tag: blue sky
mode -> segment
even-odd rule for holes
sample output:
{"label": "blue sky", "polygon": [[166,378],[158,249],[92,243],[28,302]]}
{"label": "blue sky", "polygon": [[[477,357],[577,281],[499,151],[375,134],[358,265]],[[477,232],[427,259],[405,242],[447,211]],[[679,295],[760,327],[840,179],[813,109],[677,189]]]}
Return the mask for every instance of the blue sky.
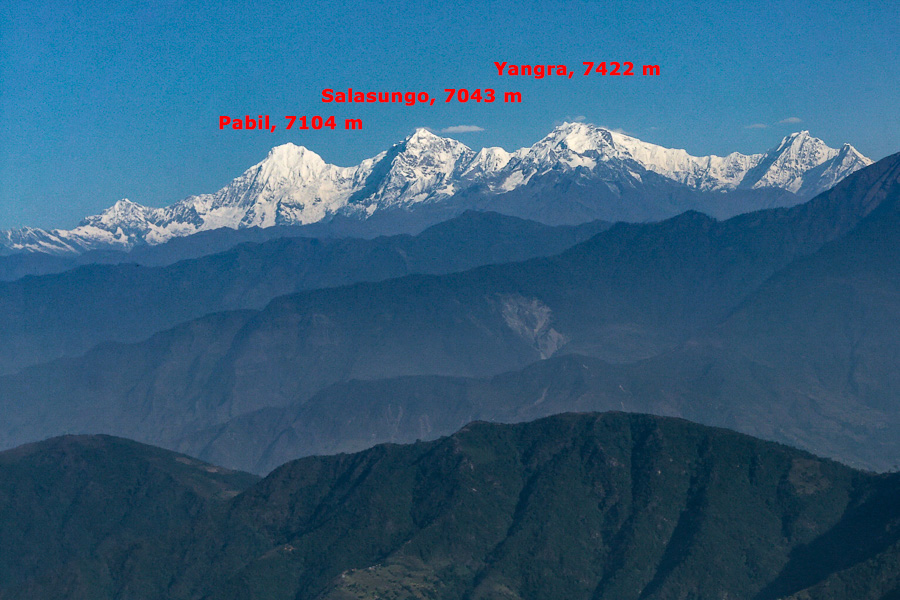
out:
{"label": "blue sky", "polygon": [[[895,2],[714,3],[609,1],[505,2],[266,2],[5,1],[0,9],[0,228],[23,226],[70,227],[123,197],[152,206],[166,205],[191,194],[215,191],[265,156],[270,147],[289,141],[309,147],[330,162],[347,166],[379,152],[420,126],[440,129],[463,125],[479,126],[484,131],[451,135],[474,148],[493,144],[513,149],[533,143],[561,121],[576,118],[625,131],[645,140],[699,154],[765,151],[792,130],[807,129],[833,146],[849,142],[875,160],[900,150],[900,25]],[[498,77],[492,62],[562,64],[619,60],[661,66],[660,78],[629,77],[517,78]],[[363,131],[218,131],[218,115],[268,114],[279,124],[284,115],[320,115],[363,119]],[[322,88],[372,91],[425,91],[440,97],[434,106],[326,105],[320,102]],[[522,92],[522,104],[443,104],[443,88],[464,88]]]}

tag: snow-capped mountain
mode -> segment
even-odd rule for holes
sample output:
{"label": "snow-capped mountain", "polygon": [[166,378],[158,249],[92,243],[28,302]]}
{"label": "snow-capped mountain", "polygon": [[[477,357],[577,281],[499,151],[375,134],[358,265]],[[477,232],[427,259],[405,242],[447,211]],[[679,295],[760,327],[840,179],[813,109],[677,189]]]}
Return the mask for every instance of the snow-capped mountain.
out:
{"label": "snow-capped mountain", "polygon": [[[460,142],[420,129],[392,148],[353,167],[334,166],[304,147],[288,144],[271,149],[269,155],[216,193],[189,197],[164,208],[147,208],[123,198],[99,215],[88,217],[75,229],[48,231],[30,228],[0,232],[0,245],[6,252],[31,251],[63,254],[99,248],[127,249],[140,244],[160,244],[170,239],[212,229],[301,225],[322,221],[340,214],[361,218],[391,210],[414,211],[421,207],[448,204],[463,190],[487,199],[525,188],[545,176],[605,183],[615,194],[625,187],[638,190],[653,173],[681,190],[703,192],[770,189],[794,193],[797,203],[829,188],[854,171],[872,163],[848,144],[836,150],[804,131],[790,135],[766,154],[695,157],[680,149],[664,148],[615,131],[582,123],[564,123],[532,146],[511,153],[499,148],[486,148],[475,152]],[[627,219],[629,214],[612,212],[601,216]],[[695,205],[670,208],[661,218],[674,210],[687,210]],[[542,202],[553,203],[550,193]]]}
{"label": "snow-capped mountain", "polygon": [[767,187],[774,187],[784,189],[806,197],[811,197],[828,189],[852,172],[873,163],[848,144],[844,144],[841,149],[830,148],[821,140],[811,136],[807,130],[788,135],[778,147],[766,153],[745,175],[740,184],[741,188],[757,189]]}
{"label": "snow-capped mountain", "polygon": [[464,186],[459,180],[465,167],[471,163],[475,153],[465,145],[455,140],[439,137],[424,129],[418,129],[404,141],[396,145],[374,165],[367,178],[365,187],[351,197],[351,204],[360,207],[366,215],[371,215],[375,210],[408,206],[423,202],[429,202],[452,196]]}
{"label": "snow-capped mountain", "polygon": [[[747,155],[732,153],[724,157],[714,156],[695,157],[682,150],[661,147],[624,134],[582,123],[568,123],[560,126],[529,149],[519,151],[509,163],[512,181],[504,182],[503,189],[514,189],[519,178],[527,182],[532,174],[554,169],[575,169],[582,166],[592,171],[600,163],[618,162],[626,165],[631,159],[643,168],[701,191],[728,191],[737,189],[779,188],[809,198],[829,188],[852,172],[873,163],[847,143],[839,150],[828,147],[823,141],[803,131],[786,136],[777,147],[763,154]],[[827,171],[829,175],[823,180],[822,175]]]}

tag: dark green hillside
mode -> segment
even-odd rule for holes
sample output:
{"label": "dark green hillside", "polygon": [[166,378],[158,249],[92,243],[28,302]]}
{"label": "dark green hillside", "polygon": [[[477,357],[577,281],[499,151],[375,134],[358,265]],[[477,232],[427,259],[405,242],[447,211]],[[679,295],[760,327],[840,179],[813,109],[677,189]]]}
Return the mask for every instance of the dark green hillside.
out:
{"label": "dark green hillside", "polygon": [[[898,573],[884,566],[900,536],[900,479],[869,475],[791,449],[722,430],[665,418],[612,413],[564,415],[515,426],[475,423],[447,439],[408,446],[381,446],[360,454],[304,459],[284,466],[236,500],[225,530],[246,532],[231,544],[254,548],[246,557],[230,552],[232,565],[244,564],[212,598],[711,598],[773,598],[813,586],[837,572],[868,593],[885,593]],[[879,580],[861,579],[852,572],[867,567]]]}
{"label": "dark green hillside", "polygon": [[117,598],[124,585],[139,595],[160,595],[179,566],[174,558],[182,546],[171,537],[174,531],[201,523],[233,497],[258,480],[253,476],[216,467],[179,454],[109,436],[66,436],[0,453],[0,598]]}
{"label": "dark green hillside", "polygon": [[155,449],[111,438],[61,438],[0,455],[0,525],[5,543],[0,557],[0,597],[309,599],[394,598],[578,600],[637,600],[742,598],[768,600],[789,596],[808,599],[889,598],[900,591],[900,477],[869,474],[783,446],[681,420],[623,413],[561,415],[519,425],[474,423],[448,438],[405,446],[382,445],[358,454],[308,458],[289,463],[233,499],[225,500],[250,482],[244,475],[214,472],[214,468]]}

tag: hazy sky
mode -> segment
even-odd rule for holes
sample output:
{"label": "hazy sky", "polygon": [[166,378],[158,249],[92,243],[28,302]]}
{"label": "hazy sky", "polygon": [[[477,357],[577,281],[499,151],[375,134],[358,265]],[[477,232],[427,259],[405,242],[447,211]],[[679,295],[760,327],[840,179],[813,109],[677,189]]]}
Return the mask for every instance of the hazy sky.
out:
{"label": "hazy sky", "polygon": [[[437,130],[470,124],[484,131],[448,134],[476,149],[490,144],[512,149],[534,143],[559,122],[576,118],[625,131],[644,140],[700,154],[765,151],[792,130],[807,129],[834,147],[848,141],[874,160],[900,150],[900,25],[896,2],[711,2],[561,1],[536,3],[499,1],[441,2],[173,2],[5,0],[0,7],[0,226],[70,227],[123,197],[152,206],[166,205],[193,193],[213,192],[265,156],[269,148],[288,141],[307,146],[330,162],[349,166],[386,148],[421,125]],[[434,106],[322,104],[322,88],[372,91],[425,91],[439,98]],[[617,61],[661,65],[661,77],[582,77],[583,61]],[[285,131],[283,115],[319,115],[362,119],[363,131]],[[573,79],[498,77],[492,62],[562,64],[578,69]],[[522,104],[444,104],[444,87],[522,92]],[[240,116],[270,114],[276,132],[218,130],[219,115]]]}

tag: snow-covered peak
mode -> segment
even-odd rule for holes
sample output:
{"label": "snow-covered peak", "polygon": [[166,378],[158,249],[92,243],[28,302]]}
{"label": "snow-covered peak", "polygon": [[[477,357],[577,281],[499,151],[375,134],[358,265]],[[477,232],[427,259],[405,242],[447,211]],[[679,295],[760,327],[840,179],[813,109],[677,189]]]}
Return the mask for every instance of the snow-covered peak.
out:
{"label": "snow-covered peak", "polygon": [[118,200],[112,207],[110,207],[107,211],[119,214],[133,213],[133,212],[142,210],[144,207],[126,198]]}
{"label": "snow-covered peak", "polygon": [[383,159],[387,164],[384,176],[377,181],[366,183],[373,189],[365,204],[367,214],[382,208],[401,206],[448,197],[459,191],[458,180],[466,165],[470,163],[475,153],[465,145],[453,139],[440,137],[423,128],[419,128],[385,155]]}
{"label": "snow-covered peak", "polygon": [[842,160],[861,161],[871,165],[872,161],[863,155],[854,147],[848,143],[844,143],[840,149],[836,158],[840,158]]}
{"label": "snow-covered peak", "polygon": [[742,188],[778,188],[797,193],[804,191],[805,195],[826,189],[832,185],[819,181],[823,172],[829,171],[829,180],[842,178],[854,170],[872,162],[858,153],[848,144],[840,150],[829,147],[825,142],[811,135],[805,130],[787,135],[778,146],[764,155],[756,167],[748,172],[741,183]]}
{"label": "snow-covered peak", "polygon": [[556,128],[526,151],[519,161],[522,166],[528,165],[540,172],[555,168],[574,169],[580,167],[593,168],[599,160],[607,160],[611,158],[624,158],[623,153],[615,144],[610,130],[583,123],[564,123]]}
{"label": "snow-covered peak", "polygon": [[269,152],[265,160],[259,164],[281,165],[289,168],[299,165],[309,163],[319,165],[325,165],[324,161],[319,155],[303,146],[298,145],[291,143],[286,143],[272,148]]}
{"label": "snow-covered peak", "polygon": [[784,137],[780,144],[775,148],[774,152],[782,152],[790,148],[799,148],[805,145],[812,145],[827,148],[827,146],[820,140],[811,136],[809,130],[802,130],[790,134]]}
{"label": "snow-covered peak", "polygon": [[610,148],[614,145],[611,131],[605,128],[582,122],[566,122],[556,127],[546,136],[531,148],[549,148],[566,149],[580,154],[605,148]]}
{"label": "snow-covered peak", "polygon": [[419,144],[428,146],[427,145],[435,143],[439,143],[443,140],[456,141],[449,138],[444,138],[434,133],[429,129],[420,127],[415,129],[404,141],[403,143],[415,145]]}
{"label": "snow-covered peak", "polygon": [[248,171],[272,184],[284,181],[299,182],[313,180],[322,176],[323,172],[335,166],[328,164],[316,153],[302,146],[289,143],[272,148],[266,159]]}
{"label": "snow-covered peak", "polygon": [[461,156],[474,152],[464,144],[456,140],[439,136],[424,128],[418,128],[402,142],[399,144],[402,155],[420,157],[425,154],[437,152],[440,153],[447,153],[456,156]]}
{"label": "snow-covered peak", "polygon": [[810,135],[809,131],[804,130],[786,136],[775,151],[768,153],[777,157],[776,162],[783,164],[795,164],[801,167],[810,165],[815,166],[833,158],[837,155],[838,150],[831,148],[823,141]]}
{"label": "snow-covered peak", "polygon": [[119,228],[144,231],[147,229],[147,223],[153,219],[154,213],[157,209],[146,207],[124,198],[118,201],[98,215],[85,218],[80,225],[98,227],[114,231]]}

